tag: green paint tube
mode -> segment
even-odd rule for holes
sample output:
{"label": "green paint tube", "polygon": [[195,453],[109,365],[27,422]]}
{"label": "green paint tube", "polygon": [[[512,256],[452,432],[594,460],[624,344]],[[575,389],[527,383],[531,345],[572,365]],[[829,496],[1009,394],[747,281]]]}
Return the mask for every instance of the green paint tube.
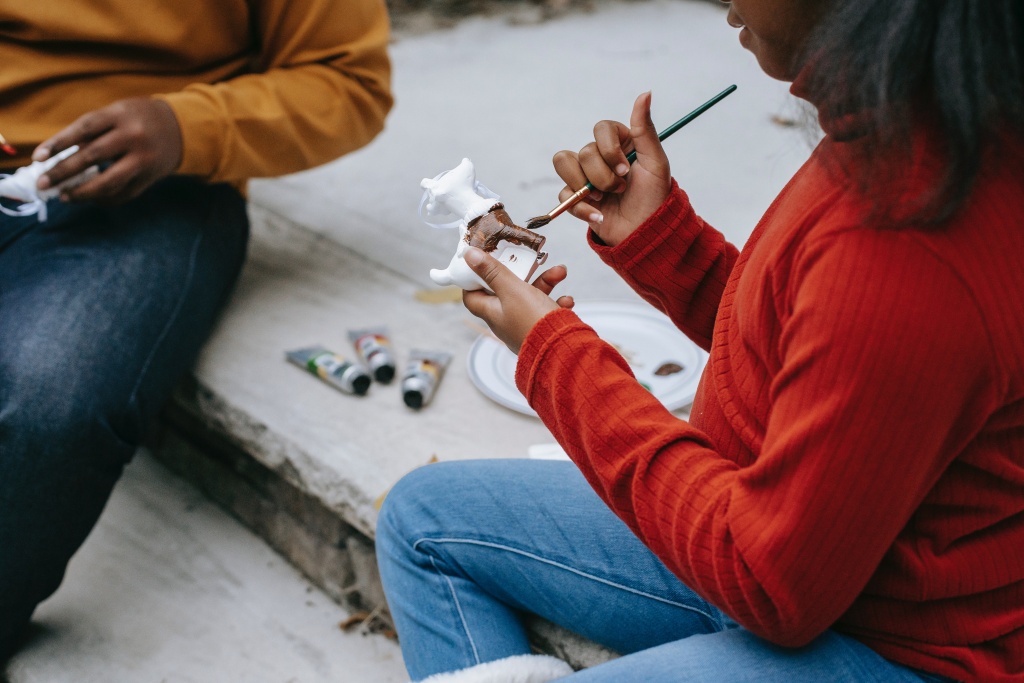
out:
{"label": "green paint tube", "polygon": [[360,395],[366,394],[371,383],[371,378],[361,366],[320,346],[316,346],[287,352],[286,356],[289,361],[315,375],[328,384],[345,393]]}

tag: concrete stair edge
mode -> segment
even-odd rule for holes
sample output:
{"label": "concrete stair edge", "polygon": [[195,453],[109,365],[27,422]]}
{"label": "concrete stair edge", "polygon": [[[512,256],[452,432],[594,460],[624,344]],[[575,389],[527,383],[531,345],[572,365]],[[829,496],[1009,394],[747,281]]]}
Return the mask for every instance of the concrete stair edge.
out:
{"label": "concrete stair edge", "polygon": [[[295,483],[246,452],[231,434],[219,430],[177,404],[173,404],[165,411],[163,427],[149,445],[155,457],[172,471],[185,478],[252,530],[326,593],[342,604],[363,614],[362,630],[370,632],[394,632],[376,565],[372,535],[350,524],[316,497],[299,489]],[[560,657],[578,670],[613,659],[618,654],[540,617],[531,617],[527,621],[531,644],[537,651]]]}

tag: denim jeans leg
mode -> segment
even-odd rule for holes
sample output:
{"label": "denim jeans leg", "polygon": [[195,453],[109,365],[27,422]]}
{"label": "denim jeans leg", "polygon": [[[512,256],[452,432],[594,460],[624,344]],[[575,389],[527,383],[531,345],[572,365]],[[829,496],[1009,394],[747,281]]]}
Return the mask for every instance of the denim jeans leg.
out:
{"label": "denim jeans leg", "polygon": [[413,679],[530,652],[521,618],[523,611],[539,615],[623,653],[635,652],[699,633],[713,633],[727,626],[722,614],[679,581],[598,498],[572,463],[522,460],[495,460],[431,464],[404,477],[388,495],[378,520],[377,543],[380,571],[409,672]]}
{"label": "denim jeans leg", "polygon": [[923,683],[948,680],[908,668],[885,659],[867,646],[848,636],[830,630],[803,648],[785,648],[771,644],[743,628],[734,628],[711,634],[694,636],[637,653],[576,673],[564,680],[574,683],[671,683],[678,681],[697,683]]}
{"label": "denim jeans leg", "polygon": [[229,294],[244,259],[248,228],[244,199],[230,186],[208,186],[190,178],[172,178],[159,183],[134,201],[115,207],[68,207],[55,202],[48,222],[28,225],[23,218],[0,221],[0,661],[10,655],[35,606],[57,589],[67,564],[98,518],[113,486],[176,382],[194,359]]}

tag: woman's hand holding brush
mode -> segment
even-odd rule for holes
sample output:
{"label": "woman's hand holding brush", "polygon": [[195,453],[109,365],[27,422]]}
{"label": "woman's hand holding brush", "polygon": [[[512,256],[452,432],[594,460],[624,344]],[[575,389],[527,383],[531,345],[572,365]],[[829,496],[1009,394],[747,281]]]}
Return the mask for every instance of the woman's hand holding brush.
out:
{"label": "woman's hand holding brush", "polygon": [[[589,170],[605,177],[608,186],[601,188],[588,180],[576,191],[562,190],[560,204],[546,214],[529,219],[525,227],[531,231],[541,228],[563,213],[575,207],[594,192],[599,194],[593,200],[594,206],[605,198],[602,189],[615,194],[625,192],[623,184],[615,181],[630,174],[628,165],[635,162],[642,146],[649,157],[646,167],[661,176],[658,158],[664,158],[664,153],[651,137],[650,92],[641,96],[635,104],[629,129],[615,122],[601,122],[595,129],[595,141],[577,154],[562,152],[553,159],[561,177],[571,183],[585,177]],[[663,141],[687,125],[737,89],[734,83],[656,135],[657,142]],[[572,212],[590,223],[601,223],[604,217],[601,211]],[[615,245],[624,237],[617,231],[605,229]],[[634,212],[627,205],[621,213],[627,217]],[[613,170],[610,179],[605,166]],[[665,178],[669,177],[665,161]],[[632,152],[624,153],[631,146]]]}
{"label": "woman's hand holding brush", "polygon": [[[590,182],[595,188],[585,199],[570,209],[571,214],[586,222],[605,245],[616,246],[642,224],[666,200],[671,188],[670,164],[651,118],[651,93],[647,92],[639,96],[634,104],[629,126],[613,121],[601,121],[594,128],[595,141],[588,144],[578,152],[560,151],[553,158],[555,170],[567,185],[558,198],[563,201],[572,195],[574,190]],[[636,150],[636,161],[631,166],[626,155]]]}
{"label": "woman's hand holding brush", "polygon": [[[595,140],[577,152],[561,151],[553,159],[556,172],[568,184],[560,193],[560,206],[548,214],[531,219],[527,226],[543,227],[564,210],[587,222],[601,242],[614,247],[631,234],[662,205],[670,193],[672,185],[669,162],[661,142],[736,89],[734,84],[658,134],[651,119],[651,96],[649,92],[640,95],[634,103],[629,126],[613,121],[602,121],[594,127]],[[481,290],[464,293],[463,300],[468,310],[485,321],[498,338],[517,354],[530,329],[545,315],[560,308],[573,308],[574,302],[571,296],[550,297],[551,291],[567,277],[564,266],[556,266],[544,272],[531,284],[524,282],[491,256],[472,247],[464,255],[467,264],[486,282],[494,294]]]}
{"label": "woman's hand holding brush", "polygon": [[[671,188],[669,163],[650,115],[650,93],[644,93],[635,102],[629,127],[617,122],[603,121],[595,125],[595,141],[585,146],[579,153],[564,151],[557,153],[553,159],[556,171],[567,184],[560,194],[560,202],[574,194],[573,187],[582,187],[589,181],[595,187],[585,199],[567,210],[577,217],[587,221],[601,240],[610,245],[616,244],[630,234],[663,203]],[[466,263],[486,282],[494,294],[480,290],[463,293],[465,307],[484,322],[516,354],[530,330],[544,315],[559,308],[572,308],[574,302],[571,296],[551,297],[551,291],[566,278],[565,266],[556,266],[544,272],[531,284],[522,281],[492,257],[472,247],[465,254]],[[635,149],[637,155],[632,167],[627,155]]]}

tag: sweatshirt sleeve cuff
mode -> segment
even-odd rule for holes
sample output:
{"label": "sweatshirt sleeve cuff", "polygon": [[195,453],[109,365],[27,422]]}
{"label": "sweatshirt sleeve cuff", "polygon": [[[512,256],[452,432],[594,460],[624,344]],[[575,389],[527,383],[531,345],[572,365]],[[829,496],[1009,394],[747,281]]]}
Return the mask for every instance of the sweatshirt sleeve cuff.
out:
{"label": "sweatshirt sleeve cuff", "polygon": [[604,244],[592,230],[588,234],[588,241],[591,247],[604,262],[620,272],[627,272],[651,254],[655,252],[670,238],[677,237],[680,230],[696,232],[700,227],[688,197],[673,177],[669,195],[660,207],[643,222],[638,228],[619,244],[613,247]]}
{"label": "sweatshirt sleeve cuff", "polygon": [[219,167],[227,129],[223,113],[219,112],[214,100],[206,96],[200,87],[191,86],[179,92],[155,95],[155,98],[165,101],[171,108],[177,119],[182,141],[182,158],[176,173],[180,175],[192,175],[207,179],[212,178]]}

